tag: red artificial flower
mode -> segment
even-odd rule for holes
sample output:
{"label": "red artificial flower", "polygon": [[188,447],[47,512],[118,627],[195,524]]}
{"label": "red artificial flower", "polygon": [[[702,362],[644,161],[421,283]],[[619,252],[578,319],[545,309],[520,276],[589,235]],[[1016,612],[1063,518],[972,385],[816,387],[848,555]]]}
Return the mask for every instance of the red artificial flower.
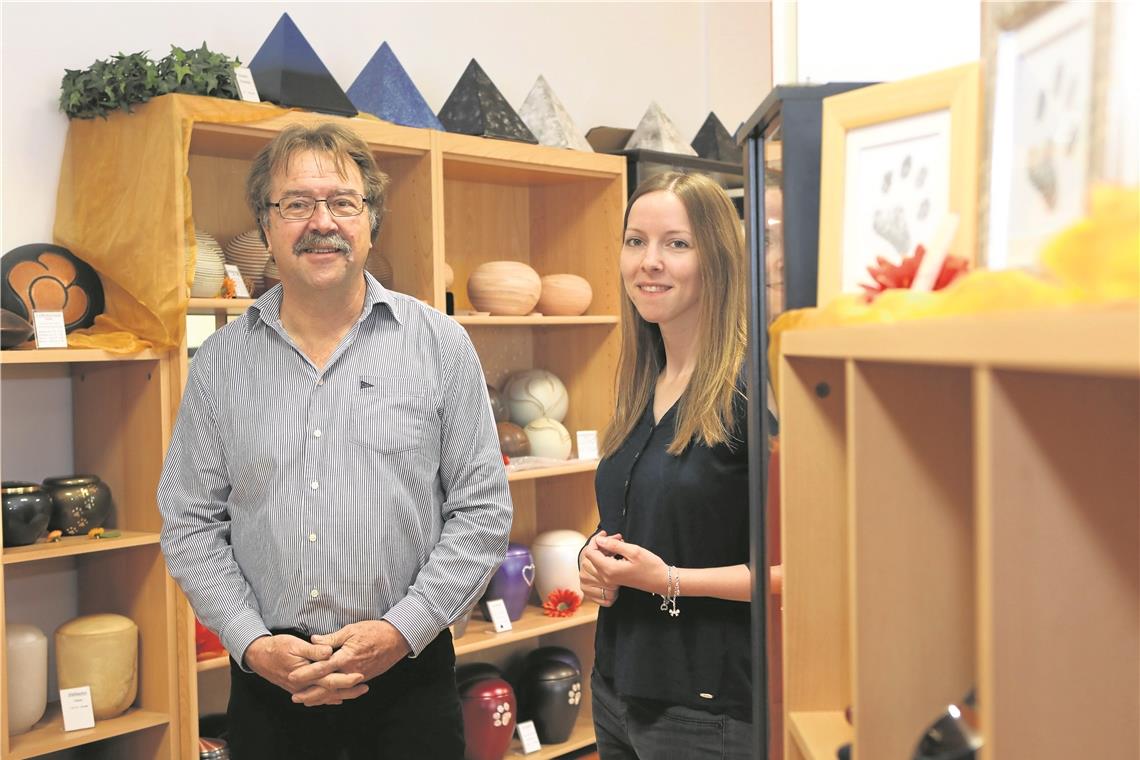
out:
{"label": "red artificial flower", "polygon": [[[879,294],[889,289],[910,289],[925,254],[925,248],[920,244],[916,246],[914,253],[895,264],[880,256],[876,264],[868,267],[868,272],[874,282],[872,285],[863,284],[867,300],[871,301]],[[937,290],[943,289],[968,269],[968,262],[961,257],[950,255],[945,260],[932,289]]]}
{"label": "red artificial flower", "polygon": [[569,617],[578,610],[582,600],[578,593],[568,589],[560,588],[551,592],[543,604],[544,614],[553,617]]}

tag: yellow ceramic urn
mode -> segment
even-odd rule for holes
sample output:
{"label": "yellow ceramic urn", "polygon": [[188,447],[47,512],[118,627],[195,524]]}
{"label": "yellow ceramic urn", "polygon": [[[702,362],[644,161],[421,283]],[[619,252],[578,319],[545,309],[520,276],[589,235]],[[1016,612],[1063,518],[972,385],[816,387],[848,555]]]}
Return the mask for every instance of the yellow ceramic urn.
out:
{"label": "yellow ceramic urn", "polygon": [[55,632],[56,660],[59,688],[63,689],[90,686],[95,720],[115,717],[131,706],[137,696],[138,627],[131,619],[117,614],[95,614],[78,617],[61,625]]}

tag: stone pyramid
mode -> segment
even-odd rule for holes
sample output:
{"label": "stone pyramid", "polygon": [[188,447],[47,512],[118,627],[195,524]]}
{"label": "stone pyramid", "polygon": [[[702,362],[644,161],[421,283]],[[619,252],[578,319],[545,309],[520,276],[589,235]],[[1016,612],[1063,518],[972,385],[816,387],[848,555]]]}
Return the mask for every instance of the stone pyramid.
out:
{"label": "stone pyramid", "polygon": [[741,147],[737,146],[732,137],[715,113],[710,111],[704,123],[698,131],[692,142],[691,146],[701,158],[741,165],[743,161],[743,151]]}
{"label": "stone pyramid", "polygon": [[346,92],[355,108],[390,122],[406,126],[443,130],[443,126],[405,70],[387,42],[383,42]]}
{"label": "stone pyramid", "polygon": [[641,149],[684,155],[697,156],[696,151],[687,143],[681,137],[676,127],[654,100],[650,105],[625,147],[626,150]]}
{"label": "stone pyramid", "polygon": [[517,113],[529,129],[535,134],[540,144],[556,147],[568,148],[592,152],[592,147],[575,125],[569,114],[544,77],[540,75]]}
{"label": "stone pyramid", "polygon": [[539,142],[476,61],[472,59],[439,113],[439,118],[447,131],[472,135],[506,139],[535,144]]}
{"label": "stone pyramid", "polygon": [[259,94],[262,99],[288,107],[298,107],[320,112],[350,116],[358,114],[356,109],[287,13],[281,17],[249,64]]}

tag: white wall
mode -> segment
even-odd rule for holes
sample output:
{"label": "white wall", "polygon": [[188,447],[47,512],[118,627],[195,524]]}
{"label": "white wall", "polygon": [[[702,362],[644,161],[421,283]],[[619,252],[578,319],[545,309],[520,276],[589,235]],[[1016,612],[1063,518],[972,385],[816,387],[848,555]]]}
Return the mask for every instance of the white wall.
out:
{"label": "white wall", "polygon": [[796,79],[801,82],[858,81],[888,81],[914,76],[976,60],[980,57],[980,3],[975,0],[864,0],[860,2],[840,2],[836,0],[800,0],[795,5]]}
{"label": "white wall", "polygon": [[766,3],[295,3],[51,3],[3,5],[3,251],[24,243],[50,240],[55,192],[67,123],[57,106],[63,69],[88,67],[96,58],[145,50],[156,60],[168,53],[172,43],[188,49],[202,44],[248,63],[283,13],[287,11],[341,86],[347,89],[382,41],[388,41],[429,104],[437,112],[473,56],[514,106],[521,104],[538,75],[543,73],[583,132],[595,125],[634,127],[654,98],[690,140],[712,109],[731,130],[752,113],[770,86],[769,11]]}

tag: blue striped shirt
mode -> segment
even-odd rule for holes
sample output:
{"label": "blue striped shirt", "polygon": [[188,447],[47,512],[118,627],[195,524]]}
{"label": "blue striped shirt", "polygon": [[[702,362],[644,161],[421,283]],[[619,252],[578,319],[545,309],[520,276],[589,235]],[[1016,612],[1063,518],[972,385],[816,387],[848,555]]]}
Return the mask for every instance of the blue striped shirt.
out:
{"label": "blue striped shirt", "polygon": [[186,594],[199,619],[217,634],[239,664],[248,645],[271,628],[295,628],[322,635],[363,619],[386,619],[402,633],[415,655],[473,604],[504,557],[512,516],[510,496],[482,371],[469,337],[454,320],[408,296],[387,290],[366,272],[367,290],[362,314],[320,371],[295,346],[280,323],[281,287],[263,294],[243,315],[209,337],[195,355],[159,485],[158,499],[164,522],[161,543],[170,572]]}

